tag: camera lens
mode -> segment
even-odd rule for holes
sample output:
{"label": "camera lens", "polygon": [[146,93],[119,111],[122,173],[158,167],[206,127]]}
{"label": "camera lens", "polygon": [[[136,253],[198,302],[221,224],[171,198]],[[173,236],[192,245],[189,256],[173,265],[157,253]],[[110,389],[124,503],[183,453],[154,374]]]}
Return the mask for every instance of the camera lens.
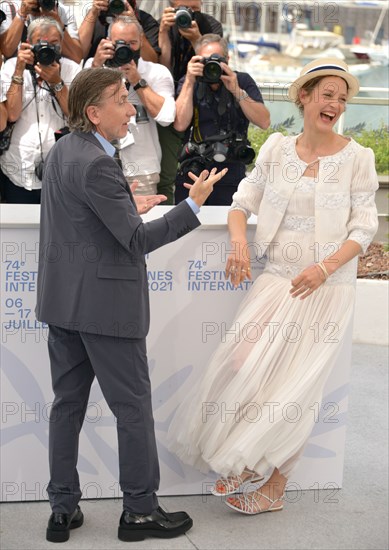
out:
{"label": "camera lens", "polygon": [[185,7],[180,7],[182,8],[177,8],[176,13],[176,18],[175,20],[178,27],[184,29],[191,28],[192,22],[192,11]]}
{"label": "camera lens", "polygon": [[206,167],[205,163],[203,163],[200,159],[198,160],[192,160],[185,168],[185,173],[187,174],[190,172],[192,172],[198,177],[205,168]]}
{"label": "camera lens", "polygon": [[130,47],[126,45],[122,45],[117,47],[115,52],[114,59],[118,66],[124,65],[130,63],[133,58],[133,53]]}
{"label": "camera lens", "polygon": [[249,164],[254,160],[255,156],[255,152],[252,147],[247,145],[241,144],[242,145],[238,145],[235,149],[235,155],[236,159],[242,162],[247,165],[248,164]]}
{"label": "camera lens", "polygon": [[228,146],[223,143],[219,142],[218,142],[213,145],[213,160],[217,162],[222,162],[226,161],[227,156],[228,152]]}
{"label": "camera lens", "polygon": [[110,0],[109,5],[108,12],[116,15],[120,15],[125,9],[125,5],[123,1],[124,0]]}
{"label": "camera lens", "polygon": [[203,75],[204,80],[211,83],[216,83],[220,81],[220,78],[223,73],[223,71],[219,62],[217,61],[209,61],[205,63]]}
{"label": "camera lens", "polygon": [[4,11],[2,10],[0,10],[0,26],[6,19],[6,15]]}
{"label": "camera lens", "polygon": [[38,43],[33,47],[35,62],[45,66],[48,66],[55,62],[57,58],[57,53],[55,47],[47,43]]}

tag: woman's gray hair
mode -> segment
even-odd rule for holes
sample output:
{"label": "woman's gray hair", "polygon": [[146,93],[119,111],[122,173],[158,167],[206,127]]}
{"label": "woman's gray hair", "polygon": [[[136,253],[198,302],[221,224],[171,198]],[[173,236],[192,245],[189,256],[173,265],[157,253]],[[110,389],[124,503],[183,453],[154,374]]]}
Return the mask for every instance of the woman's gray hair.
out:
{"label": "woman's gray hair", "polygon": [[111,36],[111,31],[113,26],[119,23],[124,26],[135,25],[138,30],[140,35],[142,35],[144,31],[142,27],[136,17],[124,16],[118,16],[111,22],[108,28],[107,36],[110,38]]}
{"label": "woman's gray hair", "polygon": [[50,17],[43,16],[32,20],[27,29],[27,38],[30,44],[32,44],[32,38],[34,33],[38,29],[42,31],[46,31],[52,27],[55,27],[58,31],[62,39],[64,34],[63,30],[60,24],[54,19]]}
{"label": "woman's gray hair", "polygon": [[117,90],[119,90],[123,82],[123,73],[119,70],[108,68],[92,68],[85,69],[78,73],[72,82],[69,89],[68,106],[69,111],[68,122],[69,127],[72,131],[77,130],[81,132],[91,132],[96,130],[94,125],[87,116],[87,108],[92,105],[98,105],[102,103],[102,98],[105,90],[110,86],[117,85]]}
{"label": "woman's gray hair", "polygon": [[195,50],[196,54],[205,46],[211,43],[219,43],[222,48],[224,57],[228,58],[228,43],[226,39],[222,37],[217,34],[209,33],[210,34],[205,34],[196,42],[195,46]]}

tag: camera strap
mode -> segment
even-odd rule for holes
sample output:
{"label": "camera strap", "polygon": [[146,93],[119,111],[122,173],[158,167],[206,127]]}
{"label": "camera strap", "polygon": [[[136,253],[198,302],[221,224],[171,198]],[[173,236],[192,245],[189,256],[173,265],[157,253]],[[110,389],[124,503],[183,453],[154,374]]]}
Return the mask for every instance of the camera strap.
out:
{"label": "camera strap", "polygon": [[[36,113],[37,119],[38,130],[38,134],[40,146],[41,162],[44,163],[43,152],[43,148],[40,131],[39,118],[38,105],[36,100],[37,98],[37,93],[39,86],[36,76],[35,71],[30,69],[29,73],[30,72],[34,90],[34,96],[31,101],[35,100]],[[48,86],[46,88],[42,86],[42,89],[49,92],[53,108],[57,116],[62,116],[64,122],[65,122],[65,118],[63,114],[62,110],[60,107],[61,113],[60,115],[58,112],[55,104],[55,100],[60,106],[58,101],[53,92],[49,87],[48,83],[46,81],[42,81]]]}
{"label": "camera strap", "polygon": [[[199,110],[201,101],[205,101],[210,109],[217,133],[217,135],[222,135],[222,131],[227,134],[231,133],[232,129],[232,116],[234,96],[226,89],[224,85],[221,85],[220,96],[217,96],[211,89],[207,83],[202,82],[198,82],[194,92],[194,105],[193,130],[193,135],[196,142],[199,143],[203,141],[200,129],[200,119]],[[227,127],[222,130],[221,125],[221,117],[227,113]],[[216,112],[212,107],[213,102],[217,102],[217,107]]]}

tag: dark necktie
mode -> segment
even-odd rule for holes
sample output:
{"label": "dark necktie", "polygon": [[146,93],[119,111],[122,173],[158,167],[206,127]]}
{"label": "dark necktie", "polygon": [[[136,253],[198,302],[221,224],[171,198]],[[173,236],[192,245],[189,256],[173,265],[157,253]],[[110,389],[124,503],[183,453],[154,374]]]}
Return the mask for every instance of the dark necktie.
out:
{"label": "dark necktie", "polygon": [[111,143],[115,149],[115,152],[113,157],[121,169],[122,169],[122,162],[119,155],[119,149],[118,144],[119,146],[119,140],[112,140]]}

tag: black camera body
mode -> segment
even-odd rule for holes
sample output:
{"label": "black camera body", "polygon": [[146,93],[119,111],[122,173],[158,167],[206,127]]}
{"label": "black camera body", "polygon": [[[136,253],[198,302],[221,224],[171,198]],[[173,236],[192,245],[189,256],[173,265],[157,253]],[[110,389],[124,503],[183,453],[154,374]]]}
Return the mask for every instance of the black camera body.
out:
{"label": "black camera body", "polygon": [[174,10],[175,14],[175,19],[177,27],[182,29],[186,29],[191,28],[193,19],[194,21],[194,17],[195,19],[194,12],[191,8],[184,6],[179,6]]}
{"label": "black camera body", "polygon": [[214,163],[219,163],[231,161],[238,161],[248,165],[252,163],[255,157],[255,152],[249,141],[245,136],[237,134],[224,134],[212,137],[201,143],[197,143],[190,141],[184,145],[179,159],[180,165],[180,172],[186,175],[190,171],[198,176],[202,171]]}
{"label": "black camera body", "polygon": [[38,0],[38,5],[36,9],[32,9],[35,13],[39,13],[41,9],[45,11],[50,11],[54,10],[57,4],[57,0]]}
{"label": "black camera body", "polygon": [[56,5],[56,0],[38,0],[38,3],[41,9],[42,9],[45,11],[51,11],[55,9]]}
{"label": "black camera body", "polygon": [[41,65],[48,66],[55,62],[57,62],[61,59],[60,46],[58,45],[53,45],[48,42],[44,40],[40,40],[33,46],[31,48],[34,55],[34,64],[40,63]]}
{"label": "black camera body", "polygon": [[204,82],[210,84],[219,83],[221,77],[224,72],[221,66],[221,62],[227,63],[227,58],[223,57],[218,54],[213,54],[210,56],[202,59],[202,63],[204,64],[204,69],[203,76],[199,77],[199,81]]}
{"label": "black camera body", "polygon": [[126,64],[130,63],[132,60],[136,60],[137,58],[134,51],[128,45],[124,40],[117,40],[115,43],[115,52],[113,58],[109,59],[105,62],[105,65],[112,68],[119,67]]}
{"label": "black camera body", "polygon": [[123,0],[110,0],[109,2],[108,9],[106,13],[107,16],[111,16],[120,15],[125,11],[125,4]]}

